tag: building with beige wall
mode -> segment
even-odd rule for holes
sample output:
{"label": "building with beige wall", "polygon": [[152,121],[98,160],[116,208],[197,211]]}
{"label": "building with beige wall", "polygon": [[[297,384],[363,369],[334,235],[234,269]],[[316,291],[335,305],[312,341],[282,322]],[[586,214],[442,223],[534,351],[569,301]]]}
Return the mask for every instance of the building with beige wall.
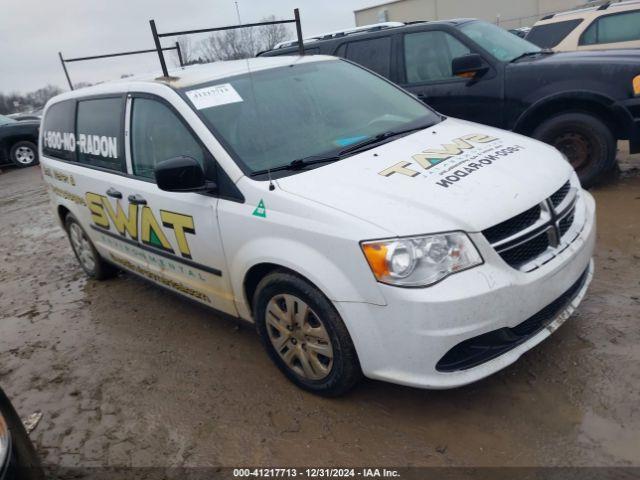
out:
{"label": "building with beige wall", "polygon": [[579,0],[397,0],[354,11],[356,26],[359,26],[387,21],[401,21],[434,20],[457,18],[478,18],[497,23],[506,28],[515,28],[523,26],[530,26],[542,16],[549,13],[572,9],[587,4],[592,5],[602,3],[601,1],[587,2]]}

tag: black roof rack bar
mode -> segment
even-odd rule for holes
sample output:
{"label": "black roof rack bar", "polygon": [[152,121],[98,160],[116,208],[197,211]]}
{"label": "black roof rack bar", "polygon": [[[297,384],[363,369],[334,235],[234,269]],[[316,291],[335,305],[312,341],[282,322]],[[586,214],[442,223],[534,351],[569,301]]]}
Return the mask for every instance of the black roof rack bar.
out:
{"label": "black roof rack bar", "polygon": [[[150,53],[155,53],[157,49],[153,48],[154,49],[139,50],[135,51],[121,52],[110,54],[97,55],[93,56],[72,58],[67,58],[63,60],[67,63],[81,61],[98,59],[114,57],[139,54]],[[163,51],[174,50],[179,50],[179,47],[177,45],[172,47],[163,47]]]}
{"label": "black roof rack bar", "polygon": [[295,23],[295,19],[291,19],[289,20],[276,21],[258,22],[259,23],[242,24],[234,26],[229,26],[199,29],[182,31],[163,33],[158,33],[158,37],[162,38],[164,37],[179,36],[192,34],[205,33],[211,32],[228,30],[241,28],[245,28],[269,25],[291,23]]}
{"label": "black roof rack bar", "polygon": [[304,49],[301,26],[300,17],[298,7],[294,11],[294,18],[285,20],[270,21],[230,26],[198,29],[172,32],[158,33],[155,22],[152,18],[149,22],[150,26],[156,48],[164,77],[169,76],[163,53],[164,48],[161,47],[160,39],[166,37],[171,37],[228,30],[234,29],[256,27],[270,25],[296,23],[296,32],[298,40],[299,54],[304,56]]}
{"label": "black roof rack bar", "polygon": [[[104,54],[92,56],[69,58],[64,58],[61,52],[58,52],[59,58],[68,83],[71,90],[74,90],[66,65],[66,63],[91,60],[109,58],[132,55],[151,53],[158,51],[154,48],[154,49],[139,50]],[[162,50],[167,51],[176,50],[180,65],[183,66],[183,61],[179,44],[177,41],[173,47],[163,47]]]}

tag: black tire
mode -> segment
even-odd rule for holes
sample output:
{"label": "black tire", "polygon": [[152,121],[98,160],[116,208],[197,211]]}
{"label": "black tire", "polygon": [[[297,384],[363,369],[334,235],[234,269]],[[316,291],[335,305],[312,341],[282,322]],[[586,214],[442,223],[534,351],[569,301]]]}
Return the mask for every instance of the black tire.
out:
{"label": "black tire", "polygon": [[598,118],[588,113],[573,112],[557,115],[543,122],[533,133],[533,138],[540,140],[553,146],[566,155],[577,173],[583,186],[587,188],[595,185],[602,180],[603,175],[615,165],[616,158],[617,144],[615,137],[605,123]]}
{"label": "black tire", "polygon": [[10,159],[15,166],[21,168],[26,168],[39,164],[38,156],[38,152],[36,144],[30,141],[19,141],[12,146],[10,150]]}
{"label": "black tire", "polygon": [[[103,260],[95,248],[89,237],[73,214],[68,213],[65,219],[65,228],[73,251],[82,269],[88,276],[97,280],[103,280],[111,278],[117,275],[118,269],[109,263]],[[86,261],[81,258],[82,254],[72,239],[73,231],[77,228],[76,232],[81,232],[89,250],[85,250],[86,254],[90,256],[93,261],[93,267],[89,266]]]}
{"label": "black tire", "polygon": [[[331,302],[315,287],[297,275],[284,271],[278,271],[268,275],[258,284],[253,301],[253,309],[257,330],[261,340],[271,359],[290,380],[301,388],[322,396],[335,397],[344,394],[356,385],[362,377],[362,373],[355,348],[346,327]],[[299,374],[283,360],[270,339],[266,320],[267,306],[271,300],[283,294],[295,296],[307,304],[314,314],[314,321],[319,320],[328,334],[333,352],[332,364],[329,372],[323,379],[309,379]],[[300,348],[304,348],[304,343],[301,342]]]}
{"label": "black tire", "polygon": [[[19,416],[4,392],[0,388],[0,411],[6,423],[10,433],[12,442],[11,451],[11,455],[12,459],[11,464],[4,473],[3,479],[38,480],[44,480],[44,473],[43,473],[40,460]],[[2,472],[2,465],[0,465],[0,475]]]}

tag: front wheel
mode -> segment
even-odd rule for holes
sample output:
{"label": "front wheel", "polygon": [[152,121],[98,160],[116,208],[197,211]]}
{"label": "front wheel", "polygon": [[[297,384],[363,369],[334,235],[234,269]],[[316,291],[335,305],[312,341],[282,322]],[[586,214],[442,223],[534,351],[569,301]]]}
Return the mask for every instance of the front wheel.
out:
{"label": "front wheel", "polygon": [[10,159],[14,165],[20,168],[25,168],[38,164],[37,146],[32,142],[28,141],[20,141],[13,145],[10,151]]}
{"label": "front wheel", "polygon": [[533,138],[540,140],[553,146],[565,155],[578,175],[583,186],[587,188],[597,184],[604,174],[612,168],[616,159],[616,140],[611,131],[598,117],[585,113],[566,113],[552,117],[541,124],[533,133]]}
{"label": "front wheel", "polygon": [[86,233],[77,220],[70,212],[65,219],[65,225],[70,242],[75,255],[85,273],[90,277],[100,280],[110,278],[116,275],[118,270],[110,264],[104,261],[95,248]]}
{"label": "front wheel", "polygon": [[351,389],[360,379],[362,375],[356,352],[346,327],[331,302],[315,287],[296,275],[286,272],[276,272],[267,276],[259,283],[254,300],[254,312],[257,329],[263,344],[271,358],[285,375],[294,383],[304,389],[325,396],[339,396]]}

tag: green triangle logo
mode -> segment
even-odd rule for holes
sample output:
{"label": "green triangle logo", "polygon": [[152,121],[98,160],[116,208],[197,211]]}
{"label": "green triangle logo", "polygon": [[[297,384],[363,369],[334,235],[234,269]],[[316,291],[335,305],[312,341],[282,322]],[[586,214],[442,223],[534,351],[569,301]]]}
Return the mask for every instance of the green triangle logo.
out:
{"label": "green triangle logo", "polygon": [[150,243],[157,246],[162,246],[160,241],[155,230],[151,229],[150,230]]}
{"label": "green triangle logo", "polygon": [[263,199],[261,199],[258,205],[253,212],[253,215],[259,217],[266,218],[266,210]]}

